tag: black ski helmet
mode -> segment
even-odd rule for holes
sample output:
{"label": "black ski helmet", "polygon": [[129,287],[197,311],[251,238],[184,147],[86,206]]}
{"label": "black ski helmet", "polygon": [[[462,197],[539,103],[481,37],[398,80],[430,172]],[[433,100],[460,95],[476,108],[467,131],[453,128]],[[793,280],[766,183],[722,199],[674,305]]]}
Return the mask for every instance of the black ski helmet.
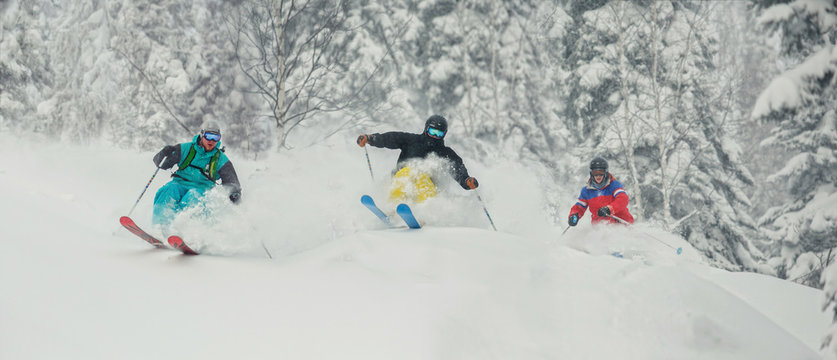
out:
{"label": "black ski helmet", "polygon": [[432,115],[427,119],[425,124],[424,133],[427,134],[428,129],[432,127],[433,128],[445,132],[441,137],[442,139],[447,134],[448,126],[447,120],[443,116],[439,115]]}
{"label": "black ski helmet", "polygon": [[608,171],[608,165],[607,161],[600,157],[596,157],[591,161],[590,166],[591,175],[592,175],[592,171],[596,170],[600,170],[605,172],[606,174]]}

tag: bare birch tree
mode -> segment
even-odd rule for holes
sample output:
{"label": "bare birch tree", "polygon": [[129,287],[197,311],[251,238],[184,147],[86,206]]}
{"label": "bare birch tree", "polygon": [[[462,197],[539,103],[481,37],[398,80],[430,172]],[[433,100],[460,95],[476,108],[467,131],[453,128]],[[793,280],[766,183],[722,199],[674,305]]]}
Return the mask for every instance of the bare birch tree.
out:
{"label": "bare birch tree", "polygon": [[[227,22],[239,66],[254,86],[254,92],[263,98],[269,111],[267,115],[275,125],[277,150],[285,147],[289,135],[299,126],[317,114],[344,111],[357,106],[363,101],[360,93],[376,71],[377,66],[373,64],[373,69],[359,69],[349,72],[352,57],[347,53],[352,33],[347,22],[349,7],[348,0],[250,0],[244,2],[228,17]],[[365,74],[356,82],[357,74]],[[352,81],[351,86],[345,86],[347,81]]]}
{"label": "bare birch tree", "polygon": [[[660,196],[663,222],[666,226],[672,226],[678,222],[671,214],[671,196],[683,184],[682,177],[687,173],[691,160],[683,150],[690,133],[696,130],[699,119],[683,101],[684,83],[693,79],[685,79],[687,64],[698,62],[693,52],[695,17],[707,15],[699,9],[689,12],[676,12],[669,2],[652,2],[649,9],[641,9],[629,3],[619,1],[607,4],[612,16],[617,55],[613,71],[617,74],[621,99],[620,112],[610,117],[610,126],[617,141],[618,151],[624,159],[634,186],[632,190],[634,204],[639,219],[647,212],[644,200],[644,189],[654,189]],[[643,173],[636,154],[638,150],[648,153],[648,144],[654,146],[653,159],[657,164],[654,178]],[[677,45],[665,49],[661,48],[662,38]],[[638,60],[647,65],[632,68],[627,64]],[[673,22],[681,22],[679,29],[673,29]]]}

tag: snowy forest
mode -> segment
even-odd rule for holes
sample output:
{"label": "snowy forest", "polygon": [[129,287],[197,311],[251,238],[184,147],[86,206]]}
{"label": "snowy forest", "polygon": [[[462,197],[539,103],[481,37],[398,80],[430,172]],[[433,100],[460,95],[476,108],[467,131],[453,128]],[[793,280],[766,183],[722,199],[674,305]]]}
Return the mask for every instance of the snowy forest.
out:
{"label": "snowy forest", "polygon": [[83,144],[104,140],[126,149],[155,150],[195,134],[201,122],[211,117],[225,124],[225,145],[238,156],[257,160],[278,152],[288,152],[336,136],[352,143],[359,133],[395,130],[418,132],[428,115],[441,114],[451,122],[449,142],[467,159],[513,159],[537,171],[552,206],[545,209],[557,225],[566,225],[566,199],[577,196],[591,158],[602,155],[631,198],[630,209],[639,222],[651,223],[683,237],[717,267],[729,270],[759,272],[825,290],[837,304],[837,266],[825,271],[837,256],[837,85],[837,4],[831,0],[691,1],[366,0],[238,0],[79,0],[0,0],[0,130]]}

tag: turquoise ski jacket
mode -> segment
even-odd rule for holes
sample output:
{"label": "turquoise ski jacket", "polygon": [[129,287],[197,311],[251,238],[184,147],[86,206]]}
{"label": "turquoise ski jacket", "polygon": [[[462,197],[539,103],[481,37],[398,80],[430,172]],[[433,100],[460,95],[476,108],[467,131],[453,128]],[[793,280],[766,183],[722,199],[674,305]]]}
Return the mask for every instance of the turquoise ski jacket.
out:
{"label": "turquoise ski jacket", "polygon": [[[216,185],[219,179],[222,185],[230,187],[230,193],[241,193],[241,187],[236,172],[231,162],[221,149],[220,140],[212,150],[206,151],[198,142],[201,135],[196,135],[190,142],[172,146],[168,146],[155,155],[155,163],[159,163],[165,155],[166,159],[159,167],[167,169],[177,165],[179,169],[172,174],[173,181],[191,188],[195,188],[205,191]],[[187,163],[189,153],[194,148],[194,157]],[[218,156],[213,167],[212,158]]]}

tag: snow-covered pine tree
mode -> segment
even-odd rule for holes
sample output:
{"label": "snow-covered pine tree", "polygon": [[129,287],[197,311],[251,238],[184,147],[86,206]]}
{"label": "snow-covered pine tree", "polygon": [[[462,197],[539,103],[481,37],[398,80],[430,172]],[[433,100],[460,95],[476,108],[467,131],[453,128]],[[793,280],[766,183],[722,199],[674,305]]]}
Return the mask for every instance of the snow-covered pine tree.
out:
{"label": "snow-covered pine tree", "polygon": [[806,0],[778,4],[762,9],[760,21],[770,33],[779,35],[781,60],[788,65],[788,69],[774,79],[762,93],[754,107],[752,117],[761,123],[775,126],[769,136],[762,141],[763,147],[777,147],[791,154],[790,159],[769,176],[768,180],[789,194],[791,203],[777,203],[758,220],[773,247],[771,263],[776,267],[779,275],[810,286],[819,287],[821,273],[834,259],[836,253],[832,250],[837,244],[837,187],[837,113],[834,106],[837,102],[837,45],[837,5],[831,0]]}
{"label": "snow-covered pine tree", "polygon": [[726,14],[744,11],[734,2],[709,4],[695,3],[683,17],[685,33],[691,32],[695,42],[692,55],[680,57],[684,62],[682,80],[685,91],[681,102],[683,106],[678,113],[694,112],[694,119],[685,121],[690,124],[682,139],[691,163],[685,167],[681,185],[672,193],[670,209],[672,218],[678,219],[676,229],[706,254],[716,265],[730,269],[772,273],[771,269],[761,264],[763,256],[752,240],[755,236],[756,223],[750,214],[752,206],[747,191],[754,185],[754,179],[747,168],[738,140],[741,125],[746,113],[732,97],[743,87],[736,74],[732,73],[718,55],[721,50],[719,40],[725,28],[712,20]]}
{"label": "snow-covered pine tree", "polygon": [[36,121],[37,107],[43,98],[43,93],[49,90],[53,80],[52,70],[44,55],[44,44],[49,24],[46,18],[41,16],[41,6],[36,2],[7,1],[0,4],[0,129],[12,129],[48,133],[46,126],[41,122]]}
{"label": "snow-covered pine tree", "polygon": [[[401,115],[387,120],[390,125],[399,128],[420,130],[422,121],[431,114],[442,114],[450,120],[452,133],[474,133],[488,114],[482,103],[472,102],[466,112],[458,112],[456,106],[463,99],[473,99],[474,93],[466,95],[466,91],[473,91],[480,74],[476,74],[465,65],[473,60],[469,58],[470,47],[488,47],[487,43],[476,43],[485,37],[483,28],[476,29],[474,15],[478,12],[472,9],[479,5],[474,1],[455,2],[444,0],[419,0],[415,1],[380,1],[381,11],[388,21],[368,20],[376,27],[372,30],[379,37],[385,39],[387,46],[391,48],[391,68],[387,68],[387,76],[394,85],[393,97],[401,98]],[[487,0],[478,2],[487,4]]]}
{"label": "snow-covered pine tree", "polygon": [[[412,82],[420,71],[412,59],[417,49],[418,41],[425,36],[424,25],[418,18],[414,3],[408,1],[392,0],[380,0],[361,7],[359,16],[351,18],[353,22],[359,21],[372,43],[362,46],[362,54],[385,54],[380,67],[378,80],[374,82],[383,106],[381,112],[369,114],[370,122],[363,124],[365,129],[368,125],[381,125],[387,129],[399,129],[403,130],[420,127],[419,122],[424,119],[424,110],[420,111],[414,109],[415,99],[418,95],[415,89],[418,85]],[[358,57],[364,59],[368,57],[362,55]]]}
{"label": "snow-covered pine tree", "polygon": [[132,127],[125,127],[126,121],[136,119],[137,110],[130,98],[124,91],[129,74],[114,52],[109,50],[111,29],[107,9],[103,4],[95,1],[83,1],[58,3],[39,0],[40,7],[50,24],[47,31],[48,41],[44,42],[42,50],[43,58],[52,68],[53,84],[39,105],[40,115],[32,121],[44,123],[53,135],[78,142],[84,142],[105,137],[122,140],[134,138],[127,135]]}
{"label": "snow-covered pine tree", "polygon": [[[560,82],[566,74],[562,56],[561,40],[564,35],[563,29],[571,20],[565,9],[552,3],[521,2],[503,4],[510,18],[499,34],[498,67],[496,78],[498,83],[503,85],[501,96],[504,100],[486,102],[502,104],[501,121],[486,133],[497,133],[496,140],[492,137],[485,139],[500,145],[504,153],[520,154],[521,158],[538,162],[552,170],[553,178],[563,183],[571,171],[565,165],[571,155],[565,150],[573,145],[568,137],[567,125],[559,115],[562,107]],[[471,68],[482,69],[478,64],[471,64]]]}
{"label": "snow-covered pine tree", "polygon": [[[561,30],[569,17],[555,4],[529,1],[472,0],[459,2],[425,0],[404,3],[400,2],[387,3],[389,14],[400,14],[401,24],[409,24],[398,42],[395,81],[402,89],[407,89],[409,117],[415,127],[416,118],[423,118],[432,113],[447,115],[452,125],[451,132],[471,135],[458,138],[480,155],[491,153],[521,154],[522,157],[551,164],[557,173],[561,170],[559,158],[564,155],[566,130],[557,115],[560,104],[558,82],[562,69],[559,64]],[[478,139],[483,142],[467,140]]]}
{"label": "snow-covered pine tree", "polygon": [[[742,157],[747,159],[747,167],[756,181],[748,191],[752,205],[752,216],[758,220],[772,204],[787,202],[788,195],[782,190],[764,180],[789,157],[782,149],[760,147],[760,143],[769,133],[771,127],[752,123],[750,115],[758,97],[773,77],[781,73],[776,65],[778,56],[770,43],[771,39],[764,36],[764,30],[757,21],[758,11],[754,11],[753,3],[737,2],[727,11],[723,12],[716,17],[719,26],[722,46],[719,54],[720,66],[733,85],[729,94],[730,100],[737,103],[734,107],[741,113],[734,116],[740,121],[738,140],[742,147]],[[764,251],[771,247],[762,241],[756,240],[757,246]]]}
{"label": "snow-covered pine tree", "polygon": [[250,93],[245,75],[238,68],[223,18],[235,5],[229,1],[217,0],[192,1],[184,10],[184,26],[191,28],[183,56],[190,83],[192,87],[180,101],[186,106],[183,111],[186,118],[200,120],[205,116],[215,117],[224,127],[224,144],[253,155],[269,150],[272,141],[269,121],[262,116],[265,112],[265,106],[260,97]]}
{"label": "snow-covered pine tree", "polygon": [[140,144],[147,146],[179,142],[196,133],[205,116],[213,116],[225,126],[225,146],[240,146],[254,134],[241,134],[245,131],[239,124],[248,122],[260,108],[247,100],[241,81],[237,81],[239,72],[232,56],[222,19],[229,11],[229,4],[220,0],[204,0],[191,2],[142,0],[111,3],[106,7],[110,18],[112,37],[110,47],[119,57],[130,77],[124,91],[138,110],[136,119],[128,119],[126,126],[155,136],[149,136],[157,144]]}

